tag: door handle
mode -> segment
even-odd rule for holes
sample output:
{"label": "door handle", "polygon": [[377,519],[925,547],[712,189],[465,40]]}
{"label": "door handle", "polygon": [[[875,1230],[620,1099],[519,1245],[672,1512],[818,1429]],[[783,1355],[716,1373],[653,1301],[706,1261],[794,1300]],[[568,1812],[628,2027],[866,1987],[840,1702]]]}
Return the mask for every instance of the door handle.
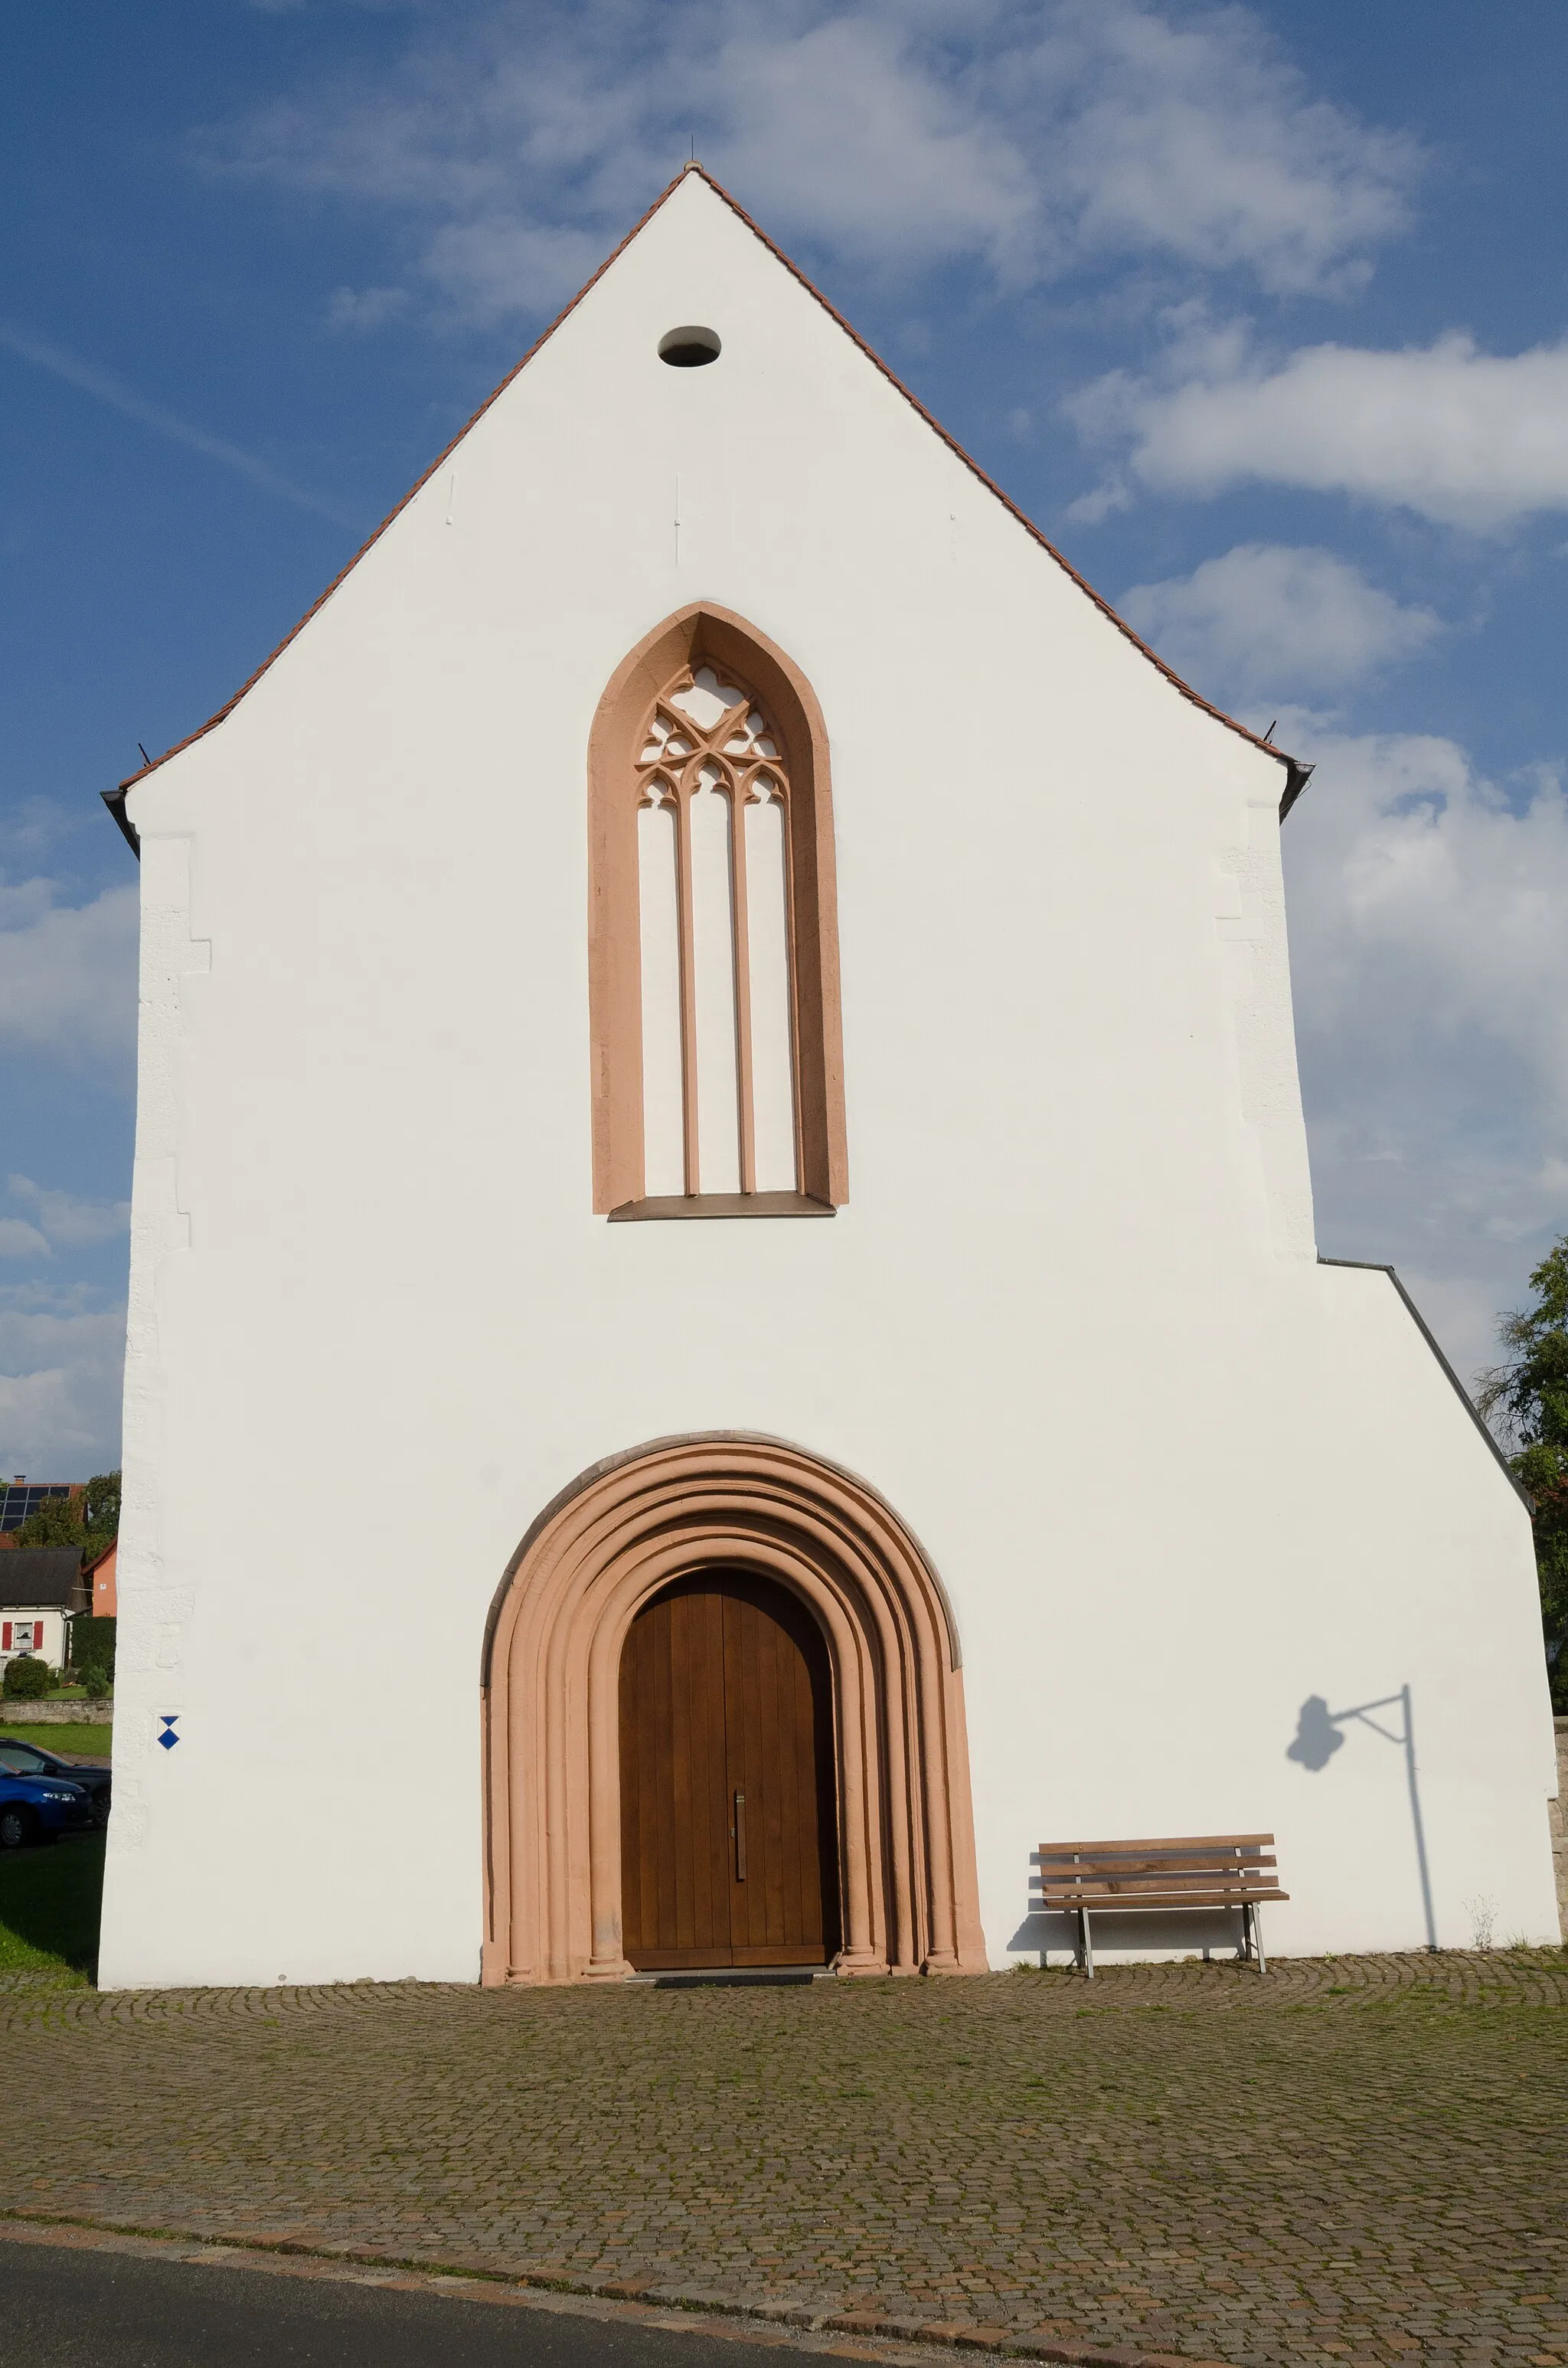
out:
{"label": "door handle", "polygon": [[734,1816],[735,1822],[732,1829],[735,1842],[735,1880],[744,1883],[746,1875],[745,1793],[737,1789],[733,1795]]}

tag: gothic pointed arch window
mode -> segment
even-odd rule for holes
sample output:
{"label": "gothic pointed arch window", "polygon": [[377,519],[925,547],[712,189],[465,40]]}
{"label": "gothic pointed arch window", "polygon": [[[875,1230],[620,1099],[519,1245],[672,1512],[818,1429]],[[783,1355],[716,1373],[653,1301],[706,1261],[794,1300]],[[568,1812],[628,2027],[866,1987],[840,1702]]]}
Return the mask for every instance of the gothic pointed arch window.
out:
{"label": "gothic pointed arch window", "polygon": [[831,807],[825,731],[811,687],[778,649],[728,612],[701,605],[667,620],[618,668],[596,715],[589,767],[593,875],[590,908],[596,1209],[615,1217],[828,1214],[846,1198]]}

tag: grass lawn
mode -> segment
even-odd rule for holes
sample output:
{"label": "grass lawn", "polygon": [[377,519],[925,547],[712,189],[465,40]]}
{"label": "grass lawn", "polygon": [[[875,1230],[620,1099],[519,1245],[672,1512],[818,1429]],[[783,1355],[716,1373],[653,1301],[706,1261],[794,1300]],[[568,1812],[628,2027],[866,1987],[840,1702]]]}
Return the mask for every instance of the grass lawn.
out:
{"label": "grass lawn", "polygon": [[12,1973],[45,1973],[72,1987],[90,1982],[97,1961],[104,1856],[104,1835],[99,1832],[0,1854],[0,1981]]}
{"label": "grass lawn", "polygon": [[62,1758],[104,1759],[110,1758],[112,1724],[66,1722],[7,1723],[0,1715],[0,1738],[26,1741]]}

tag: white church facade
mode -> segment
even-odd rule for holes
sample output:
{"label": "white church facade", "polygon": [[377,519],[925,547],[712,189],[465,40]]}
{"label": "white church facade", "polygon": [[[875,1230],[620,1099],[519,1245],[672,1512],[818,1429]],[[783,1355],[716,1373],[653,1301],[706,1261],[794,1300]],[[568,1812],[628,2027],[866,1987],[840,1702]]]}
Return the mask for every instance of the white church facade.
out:
{"label": "white church facade", "polygon": [[[222,714],[110,800],[140,851],[143,925],[115,1761],[100,1973],[108,1987],[390,1978],[568,1983],[703,1964],[961,1975],[1072,1948],[1030,1892],[1041,1840],[1273,1832],[1289,1903],[1268,1910],[1269,1954],[1468,1945],[1478,1896],[1502,1933],[1558,1937],[1547,1810],[1555,1766],[1527,1508],[1392,1273],[1319,1262],[1292,1029],[1279,836],[1302,769],[1207,705],[1152,658],[700,169],[687,170],[293,634]],[[1126,1918],[1096,1932],[1101,1959],[1235,1946],[1225,1921]]]}

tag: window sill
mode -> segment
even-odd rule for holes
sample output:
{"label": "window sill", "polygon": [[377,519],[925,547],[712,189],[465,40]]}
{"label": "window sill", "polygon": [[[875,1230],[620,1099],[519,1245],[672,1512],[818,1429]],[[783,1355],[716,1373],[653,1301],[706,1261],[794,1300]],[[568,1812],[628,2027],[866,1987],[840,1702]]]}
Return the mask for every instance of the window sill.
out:
{"label": "window sill", "polygon": [[685,1196],[653,1196],[626,1202],[608,1212],[608,1223],[699,1219],[833,1217],[836,1212],[834,1205],[797,1192],[772,1191],[749,1194],[702,1194]]}

